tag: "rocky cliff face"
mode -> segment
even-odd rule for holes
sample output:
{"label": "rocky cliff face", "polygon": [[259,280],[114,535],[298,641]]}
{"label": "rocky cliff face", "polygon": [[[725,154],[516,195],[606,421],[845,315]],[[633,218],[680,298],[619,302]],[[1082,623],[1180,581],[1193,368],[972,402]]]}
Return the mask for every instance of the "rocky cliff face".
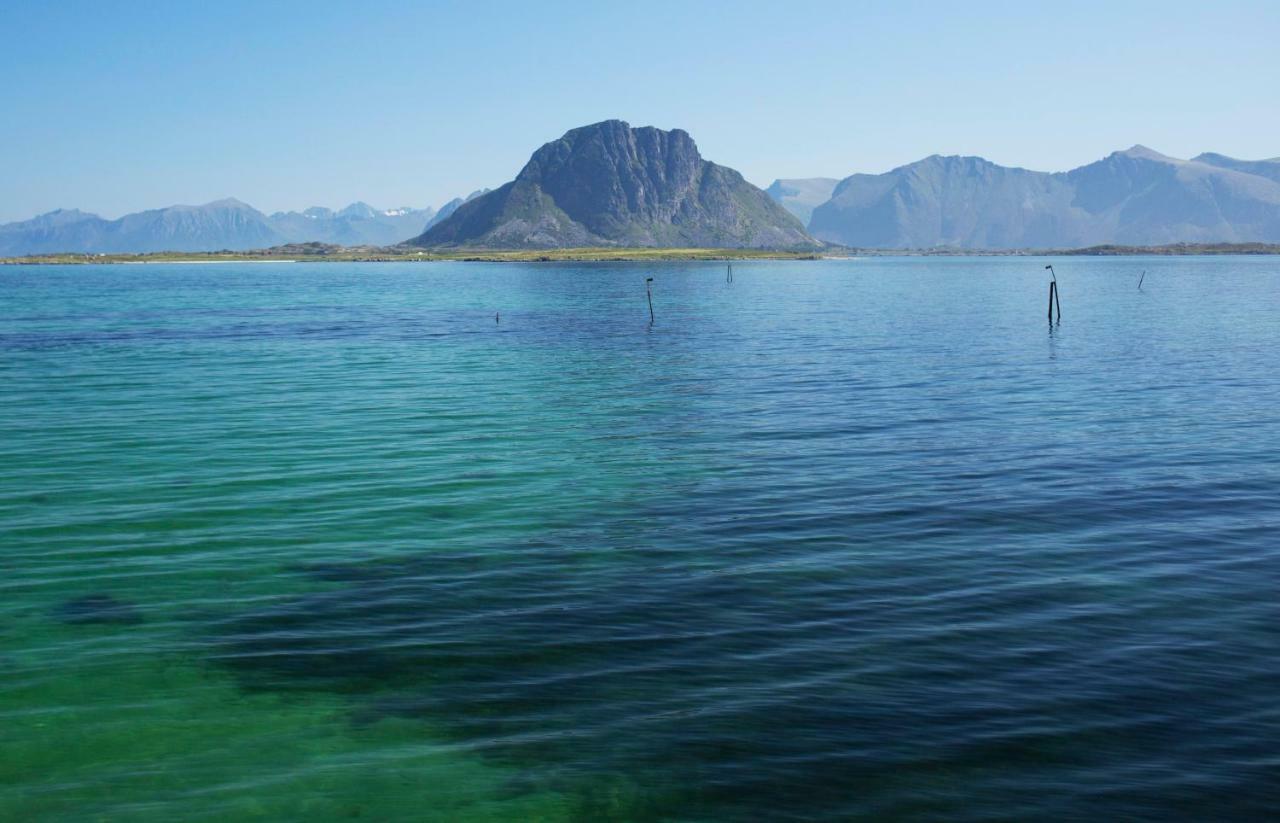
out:
{"label": "rocky cliff face", "polygon": [[459,207],[455,213],[410,243],[422,246],[470,246],[496,248],[547,248],[581,246],[772,248],[812,247],[816,245],[793,216],[735,171],[702,159],[692,138],[685,131],[634,128],[616,119],[576,129],[538,149],[514,181]]}

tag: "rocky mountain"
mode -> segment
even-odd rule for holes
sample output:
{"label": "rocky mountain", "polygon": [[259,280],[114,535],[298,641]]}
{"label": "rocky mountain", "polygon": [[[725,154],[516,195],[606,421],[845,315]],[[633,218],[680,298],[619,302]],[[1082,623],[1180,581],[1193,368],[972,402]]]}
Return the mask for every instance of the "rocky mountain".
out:
{"label": "rocky mountain", "polygon": [[546,248],[588,246],[767,248],[811,247],[816,246],[797,219],[735,171],[702,159],[692,138],[682,130],[663,131],[653,127],[631,128],[626,122],[611,120],[576,129],[538,149],[513,181],[458,207],[454,213],[410,242],[418,246],[468,246],[498,248]]}
{"label": "rocky mountain", "polygon": [[47,253],[65,250],[82,251],[101,245],[103,236],[107,233],[110,223],[97,215],[74,209],[59,209],[28,220],[0,225],[0,256]]}
{"label": "rocky mountain", "polygon": [[65,252],[106,252],[192,251],[259,248],[279,243],[281,236],[262,213],[237,200],[226,199],[199,206],[179,206],[133,213],[113,221],[75,210],[60,210],[29,220],[0,226],[0,256]]}
{"label": "rocky mountain", "polygon": [[835,178],[777,179],[765,190],[767,194],[798,218],[803,224],[807,225],[815,208],[830,199],[834,188],[840,181]]}
{"label": "rocky mountain", "polygon": [[104,239],[107,247],[100,250],[122,252],[183,251],[260,248],[278,243],[280,235],[261,212],[236,199],[230,198],[198,206],[174,206],[126,215],[112,222]]}
{"label": "rocky mountain", "polygon": [[1173,243],[1280,242],[1280,183],[1275,178],[1274,161],[1237,161],[1217,155],[1203,155],[1193,160],[1173,159],[1140,145],[1068,172],[1048,173],[1000,166],[977,157],[933,156],[879,175],[857,174],[841,180],[827,202],[814,209],[808,228],[819,239],[856,247],[899,248],[1069,248],[1104,244],[1149,245]]}
{"label": "rocky mountain", "polygon": [[0,225],[0,256],[67,252],[100,253],[136,253],[156,251],[203,251],[256,249],[288,243],[320,242],[347,246],[362,245],[386,246],[398,244],[421,233],[436,213],[432,208],[379,210],[364,203],[355,203],[339,211],[316,207],[300,212],[278,212],[269,216],[238,200],[227,199],[196,206],[181,205],[130,214],[113,221],[76,210],[59,210],[25,221]]}

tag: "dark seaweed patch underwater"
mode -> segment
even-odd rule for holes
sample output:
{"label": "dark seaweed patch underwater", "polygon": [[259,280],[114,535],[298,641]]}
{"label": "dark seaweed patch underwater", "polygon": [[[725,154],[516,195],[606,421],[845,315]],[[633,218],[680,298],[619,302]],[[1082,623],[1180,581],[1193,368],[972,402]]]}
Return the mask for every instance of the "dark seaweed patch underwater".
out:
{"label": "dark seaweed patch underwater", "polygon": [[[1026,574],[951,592],[942,577],[895,557],[799,568],[782,558],[742,571],[690,571],[670,552],[592,567],[574,561],[573,552],[533,546],[481,556],[441,555],[353,569],[348,583],[228,620],[217,627],[215,659],[238,670],[248,688],[329,690],[351,695],[357,723],[388,716],[421,717],[471,749],[526,769],[526,786],[568,791],[585,819],[614,812],[628,819],[838,819],[866,815],[987,819],[1024,817],[1030,807],[1061,818],[1093,810],[1130,815],[1263,816],[1275,798],[1267,746],[1240,738],[1241,725],[1272,722],[1258,696],[1280,687],[1275,665],[1263,662],[1271,636],[1256,625],[1207,650],[1205,621],[1225,619],[1170,607],[1139,591],[1118,595],[1103,586]],[[1113,623],[1122,610],[1134,623],[1118,637]],[[619,785],[628,787],[622,807],[614,806]],[[1072,779],[1084,770],[1100,776],[1087,782]],[[974,803],[982,796],[1001,797],[1000,804]]]}
{"label": "dark seaweed patch underwater", "polygon": [[62,622],[70,624],[133,624],[142,622],[143,618],[137,607],[105,593],[96,593],[73,598],[59,605],[56,611],[57,616]]}

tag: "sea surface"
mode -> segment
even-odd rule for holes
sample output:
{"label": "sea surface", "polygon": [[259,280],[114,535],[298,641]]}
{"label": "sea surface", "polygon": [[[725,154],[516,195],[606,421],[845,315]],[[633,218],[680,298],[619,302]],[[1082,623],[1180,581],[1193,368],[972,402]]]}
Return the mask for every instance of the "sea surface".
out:
{"label": "sea surface", "polygon": [[[1280,258],[1002,258],[737,262],[730,284],[723,264],[289,264],[0,267],[0,820],[218,821],[247,820],[631,821],[1273,819],[1280,805]],[[1047,322],[1049,262],[1059,280],[1063,320]],[[644,279],[654,277],[651,325]]]}

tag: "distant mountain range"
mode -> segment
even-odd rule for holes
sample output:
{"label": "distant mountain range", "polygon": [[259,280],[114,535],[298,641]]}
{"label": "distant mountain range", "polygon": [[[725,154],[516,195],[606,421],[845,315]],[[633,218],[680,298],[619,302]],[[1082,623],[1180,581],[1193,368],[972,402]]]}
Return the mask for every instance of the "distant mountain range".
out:
{"label": "distant mountain range", "polygon": [[176,206],[130,214],[112,221],[78,210],[57,210],[30,220],[0,225],[0,256],[65,252],[122,253],[161,251],[201,251],[258,249],[288,243],[319,242],[350,246],[384,246],[397,244],[420,234],[427,227],[451,214],[458,206],[484,192],[475,192],[467,198],[456,198],[438,211],[428,207],[380,210],[359,202],[338,211],[314,206],[301,212],[277,212],[269,216],[236,199],[225,199],[198,206]]}
{"label": "distant mountain range", "polygon": [[823,178],[775,181],[768,192],[798,217],[808,212],[807,229],[818,239],[842,245],[867,248],[958,248],[963,249],[1070,248],[1108,244],[1136,246],[1173,243],[1280,242],[1280,160],[1244,161],[1206,152],[1191,160],[1174,159],[1139,145],[1069,172],[1049,173],[1000,166],[978,157],[933,156],[882,174],[854,174],[838,182],[825,202],[813,203],[828,182]]}
{"label": "distant mountain range", "polygon": [[1183,161],[1138,145],[1068,172],[1049,173],[1001,166],[978,157],[932,156],[881,174],[854,174],[844,178],[778,179],[763,192],[733,170],[702,158],[691,136],[679,129],[668,131],[611,120],[575,129],[538,149],[514,180],[495,190],[484,189],[434,208],[380,210],[359,202],[337,211],[319,207],[267,215],[236,199],[144,211],[109,220],[75,209],[55,211],[24,221],[0,225],[0,257],[32,254],[244,250],[311,242],[340,245],[510,249],[597,246],[797,249],[819,247],[820,241],[859,249],[1065,249],[1107,245],[1132,247],[1184,243],[1280,243],[1280,159],[1248,161],[1209,152]]}
{"label": "distant mountain range", "polygon": [[595,246],[739,248],[811,248],[818,247],[796,218],[733,170],[703,159],[690,135],[681,130],[664,131],[653,127],[633,128],[617,119],[577,128],[538,149],[513,181],[460,207],[409,244],[423,247],[548,248]]}

